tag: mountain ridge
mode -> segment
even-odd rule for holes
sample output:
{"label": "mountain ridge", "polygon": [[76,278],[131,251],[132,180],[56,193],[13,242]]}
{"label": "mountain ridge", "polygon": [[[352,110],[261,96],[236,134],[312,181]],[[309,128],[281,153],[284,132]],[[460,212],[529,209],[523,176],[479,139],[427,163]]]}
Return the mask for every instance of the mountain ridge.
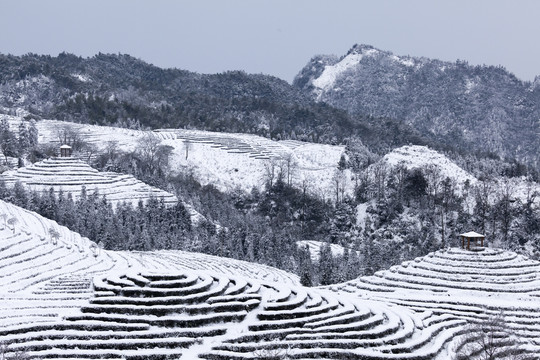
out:
{"label": "mountain ridge", "polygon": [[497,154],[502,157],[516,158],[538,165],[538,155],[540,127],[538,120],[540,116],[540,92],[534,83],[522,81],[500,66],[471,66],[465,61],[448,62],[422,57],[400,56],[365,45],[355,45],[343,57],[319,56],[312,58],[296,77],[293,84],[307,93],[316,101],[324,102],[353,114],[392,118],[409,125],[421,133],[440,142]]}

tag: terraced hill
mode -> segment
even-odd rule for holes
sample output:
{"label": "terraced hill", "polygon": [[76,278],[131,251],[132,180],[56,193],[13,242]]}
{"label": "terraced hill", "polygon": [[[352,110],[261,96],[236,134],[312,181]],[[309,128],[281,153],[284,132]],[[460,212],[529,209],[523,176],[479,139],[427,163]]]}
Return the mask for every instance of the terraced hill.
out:
{"label": "terraced hill", "polygon": [[[298,287],[298,277],[285,272],[261,265],[210,256],[173,251],[144,253],[140,252],[115,252],[102,250],[90,241],[40,216],[1,201],[0,212],[7,220],[0,224],[0,342],[6,343],[11,353],[23,350],[33,357],[56,359],[77,358],[88,359],[92,358],[213,359],[273,359],[281,353],[296,359],[319,358],[371,358],[410,359],[431,358],[446,351],[444,345],[460,332],[464,321],[435,316],[420,316],[407,309],[359,299],[355,296],[338,298],[332,293]],[[52,238],[47,234],[51,227],[60,233],[59,239]]]}
{"label": "terraced hill", "polygon": [[[180,251],[136,252],[118,252],[102,250],[98,245],[70,230],[38,215],[5,202],[0,201],[0,247],[0,328],[9,328],[19,324],[45,322],[82,305],[91,295],[90,283],[93,276],[121,269],[132,269],[141,268],[149,270],[171,271],[190,270],[212,270],[218,273],[231,274],[287,284],[298,284],[298,276],[267,266],[201,254]],[[56,239],[49,235],[49,229],[54,229],[59,235]]]}
{"label": "terraced hill", "polygon": [[331,294],[317,291],[201,272],[144,272],[136,271],[95,277],[93,285],[93,296],[76,311],[45,322],[21,324],[0,330],[0,340],[8,343],[10,352],[24,350],[30,356],[45,359],[73,358],[176,359],[273,359],[285,357],[299,359],[318,358],[347,359],[416,359],[431,358],[440,353],[443,345],[459,332],[463,322],[439,317],[420,317],[402,308],[389,308],[381,304],[353,299],[338,299]]}
{"label": "terraced hill", "polygon": [[354,294],[360,297],[394,303],[419,312],[425,312],[478,323],[495,316],[500,316],[506,327],[520,339],[529,353],[540,354],[540,281],[540,262],[529,259],[516,253],[499,249],[482,248],[472,251],[455,248],[441,250],[377,273],[372,276],[364,277],[342,284],[331,286],[331,290],[344,294]]}
{"label": "terraced hill", "polygon": [[[132,151],[136,149],[139,140],[145,136],[154,136],[162,140],[164,144],[172,146],[174,150],[170,163],[173,171],[190,171],[202,185],[211,184],[224,191],[239,189],[249,192],[255,187],[262,187],[269,170],[273,168],[277,169],[280,162],[291,161],[293,182],[298,185],[307,182],[313,193],[329,197],[333,192],[334,187],[332,179],[345,146],[336,146],[296,141],[275,141],[255,135],[226,133],[181,129],[165,129],[154,131],[144,131],[70,123],[53,120],[42,120],[37,122],[40,143],[58,144],[58,130],[68,125],[74,129],[84,140],[100,149],[104,149],[110,142],[115,142],[120,151]],[[0,114],[0,118],[7,117],[12,130],[16,131],[22,118]],[[348,181],[346,190],[352,193],[353,185]]]}
{"label": "terraced hill", "polygon": [[173,194],[150,186],[129,175],[110,172],[99,172],[77,158],[52,158],[15,170],[8,171],[0,175],[0,179],[4,180],[7,186],[13,186],[15,182],[20,181],[23,185],[32,190],[45,193],[52,187],[56,193],[62,191],[64,195],[71,194],[75,200],[80,197],[83,187],[85,187],[88,194],[97,191],[101,196],[105,196],[113,206],[121,202],[130,202],[136,206],[139,201],[147,202],[150,197],[164,200],[165,204],[174,204],[179,201]]}
{"label": "terraced hill", "polygon": [[[21,350],[36,358],[51,359],[284,359],[454,359],[455,350],[464,339],[472,341],[478,336],[466,324],[482,321],[502,311],[505,326],[519,338],[519,344],[511,347],[525,360],[538,359],[540,332],[540,264],[511,252],[491,249],[474,252],[457,249],[439,251],[367,277],[327,288],[313,289],[299,287],[297,276],[266,266],[223,258],[177,251],[143,252],[116,252],[103,250],[87,239],[38,215],[0,201],[0,237],[0,343],[8,344],[8,355]],[[504,351],[508,339],[506,332],[500,332],[495,340]],[[61,235],[51,239],[49,231],[52,227]],[[505,359],[501,351],[496,359]],[[474,355],[459,359],[475,359]]]}

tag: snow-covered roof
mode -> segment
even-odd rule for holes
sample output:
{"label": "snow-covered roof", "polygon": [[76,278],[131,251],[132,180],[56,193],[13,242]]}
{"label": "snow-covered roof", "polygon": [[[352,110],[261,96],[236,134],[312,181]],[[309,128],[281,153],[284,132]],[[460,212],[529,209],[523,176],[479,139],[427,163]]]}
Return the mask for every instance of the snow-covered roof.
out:
{"label": "snow-covered roof", "polygon": [[485,235],[480,234],[473,231],[469,231],[471,232],[464,233],[459,235],[468,238],[485,238]]}
{"label": "snow-covered roof", "polygon": [[72,147],[68,145],[63,145],[59,147],[61,148],[59,149],[71,149]]}

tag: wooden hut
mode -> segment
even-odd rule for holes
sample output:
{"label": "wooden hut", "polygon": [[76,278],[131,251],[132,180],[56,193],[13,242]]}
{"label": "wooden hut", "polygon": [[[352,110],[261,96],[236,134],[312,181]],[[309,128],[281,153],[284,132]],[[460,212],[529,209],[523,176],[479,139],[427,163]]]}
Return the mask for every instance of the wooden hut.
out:
{"label": "wooden hut", "polygon": [[460,235],[462,242],[462,248],[465,249],[470,250],[471,246],[471,239],[473,243],[473,247],[479,247],[477,246],[483,247],[484,243],[485,235],[480,234],[473,231],[461,234]]}
{"label": "wooden hut", "polygon": [[71,157],[72,153],[72,147],[68,145],[62,145],[60,148],[60,157]]}

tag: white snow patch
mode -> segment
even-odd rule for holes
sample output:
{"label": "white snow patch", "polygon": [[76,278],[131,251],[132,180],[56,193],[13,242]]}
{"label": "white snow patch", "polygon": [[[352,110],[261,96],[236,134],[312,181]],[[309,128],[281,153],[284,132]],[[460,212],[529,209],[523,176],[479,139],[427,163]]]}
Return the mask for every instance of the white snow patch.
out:
{"label": "white snow patch", "polygon": [[79,81],[82,82],[90,82],[91,80],[91,78],[87,75],[76,73],[70,75]]}
{"label": "white snow patch", "polygon": [[367,216],[367,210],[369,203],[370,202],[365,202],[367,203],[362,203],[357,206],[356,211],[356,222],[358,226],[360,226],[363,230],[365,227],[365,223]]}
{"label": "white snow patch", "polygon": [[462,184],[468,179],[471,185],[477,182],[476,178],[461,168],[452,161],[442,154],[439,153],[424,146],[414,145],[409,145],[398,148],[387,154],[382,159],[391,166],[403,165],[408,169],[421,168],[425,168],[430,166],[434,166],[440,171],[442,176],[455,180],[458,184]]}
{"label": "white snow patch", "polygon": [[465,87],[466,89],[465,93],[470,93],[477,85],[477,83],[471,79],[466,79]]}
{"label": "white snow patch", "polygon": [[358,64],[361,60],[363,58],[364,54],[351,53],[345,57],[338,63],[333,65],[327,65],[321,75],[317,79],[313,80],[313,85],[320,90],[326,90],[332,87],[339,75],[347,70],[352,68]]}
{"label": "white snow patch", "polygon": [[[313,240],[302,240],[296,242],[298,247],[304,248],[307,246],[310,252],[311,260],[314,262],[318,262],[320,255],[320,249],[327,243]],[[330,249],[333,256],[342,256],[345,250],[343,246],[336,244],[330,244]]]}
{"label": "white snow patch", "polygon": [[393,60],[408,67],[412,67],[415,65],[414,61],[410,58],[406,58],[395,56],[397,55],[392,55],[391,58]]}

